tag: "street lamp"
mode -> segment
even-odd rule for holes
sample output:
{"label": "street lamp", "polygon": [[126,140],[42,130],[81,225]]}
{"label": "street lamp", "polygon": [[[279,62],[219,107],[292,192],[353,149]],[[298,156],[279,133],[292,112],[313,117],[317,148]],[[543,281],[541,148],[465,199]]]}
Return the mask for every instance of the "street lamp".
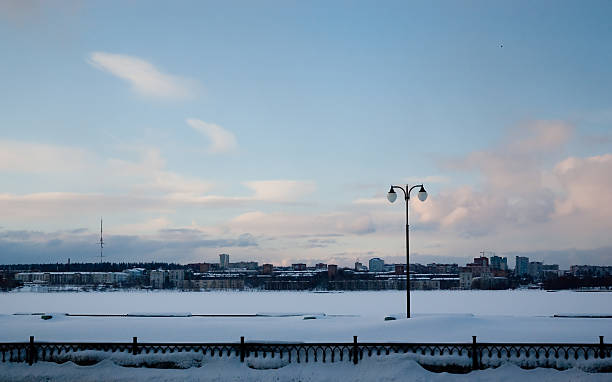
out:
{"label": "street lamp", "polygon": [[392,185],[387,195],[387,199],[392,203],[396,200],[397,196],[396,192],[394,190],[395,188],[402,190],[404,194],[406,203],[406,293],[407,303],[406,314],[407,318],[410,318],[410,284],[409,261],[409,207],[410,193],[414,188],[421,187],[417,195],[419,200],[423,202],[427,199],[427,193],[424,188],[422,184],[416,185],[409,188],[409,184],[404,188],[400,186],[396,186]]}

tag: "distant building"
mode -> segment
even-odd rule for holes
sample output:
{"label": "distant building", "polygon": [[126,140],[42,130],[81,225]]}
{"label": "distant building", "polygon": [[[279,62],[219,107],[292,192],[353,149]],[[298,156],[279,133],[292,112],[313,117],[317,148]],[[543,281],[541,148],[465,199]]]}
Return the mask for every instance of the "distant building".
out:
{"label": "distant building", "polygon": [[361,262],[357,261],[358,262],[355,262],[354,266],[354,270],[357,271],[361,271],[363,268],[363,264]]}
{"label": "distant building", "polygon": [[222,269],[228,269],[229,267],[229,254],[220,254],[219,257],[220,257],[219,266]]}
{"label": "distant building", "polygon": [[271,275],[273,272],[273,265],[271,264],[263,264],[262,269],[262,273],[266,275]]}
{"label": "distant building", "polygon": [[404,264],[395,264],[395,272],[393,272],[397,275],[405,275],[406,273],[406,265]]}
{"label": "distant building", "polygon": [[329,264],[328,266],[327,264],[328,278],[331,279],[335,278],[337,271],[338,266],[334,264]]}
{"label": "distant building", "polygon": [[239,278],[218,278],[212,279],[198,280],[192,281],[192,286],[199,289],[212,290],[216,289],[219,290],[240,290],[244,289],[244,280]]}
{"label": "distant building", "polygon": [[534,279],[540,279],[542,274],[542,269],[543,263],[541,262],[529,262],[528,269],[528,275]]}
{"label": "distant building", "polygon": [[128,275],[128,281],[131,282],[136,283],[140,282],[144,279],[145,275],[145,269],[143,268],[131,268],[133,269],[129,269],[122,271]]}
{"label": "distant building", "polygon": [[577,277],[600,277],[610,275],[612,275],[612,266],[604,266],[582,265],[571,265],[570,270],[571,274]]}
{"label": "distant building", "polygon": [[545,279],[553,279],[557,278],[561,275],[562,275],[561,271],[559,269],[559,265],[557,264],[543,264],[542,267],[542,278]]}
{"label": "distant building", "polygon": [[489,265],[489,259],[484,256],[479,257],[474,259],[473,263],[466,264],[466,268],[470,270],[473,278],[483,278],[487,279],[492,277],[491,267]]}
{"label": "distant building", "polygon": [[157,289],[163,289],[166,285],[166,283],[167,271],[163,270],[152,270],[150,273],[150,283],[152,288]]}
{"label": "distant building", "polygon": [[184,269],[174,269],[168,271],[168,278],[170,286],[176,288],[182,289],[184,286],[185,277],[185,273]]}
{"label": "distant building", "polygon": [[382,272],[384,269],[384,260],[383,260],[379,258],[373,258],[369,260],[369,271],[372,272]]}
{"label": "distant building", "polygon": [[426,278],[422,279],[411,279],[410,282],[410,286],[412,290],[439,290],[440,288],[440,280],[438,279],[429,279]]}
{"label": "distant building", "polygon": [[292,264],[292,269],[295,271],[302,271],[306,270],[306,264],[302,263],[295,263],[297,264]]}
{"label": "distant building", "polygon": [[386,272],[394,272],[395,268],[395,265],[393,264],[384,264],[383,267],[383,271]]}
{"label": "distant building", "polygon": [[458,264],[452,263],[454,264],[445,264],[431,263],[426,265],[426,273],[437,274],[457,274],[459,270],[458,269]]}
{"label": "distant building", "polygon": [[473,264],[477,265],[478,266],[489,266],[489,260],[487,257],[483,256],[476,258],[474,258]]}
{"label": "distant building", "polygon": [[328,267],[328,265],[324,263],[318,263],[315,265],[315,269],[320,270],[327,269]]}
{"label": "distant building", "polygon": [[240,261],[242,262],[230,263],[229,264],[228,268],[236,269],[258,270],[258,262],[248,261]]}
{"label": "distant building", "polygon": [[471,289],[471,287],[473,276],[472,272],[469,268],[465,267],[462,267],[459,272],[459,288],[462,289]]}
{"label": "distant building", "polygon": [[205,272],[209,270],[203,271],[201,269],[202,264],[206,264],[204,263],[190,263],[186,265],[188,268],[195,272]]}
{"label": "distant building", "polygon": [[527,257],[516,256],[515,274],[520,277],[523,276],[528,275],[529,271],[529,258]]}
{"label": "distant building", "polygon": [[494,255],[490,259],[490,265],[491,269],[496,270],[507,271],[508,267],[507,262],[507,257],[502,257]]}

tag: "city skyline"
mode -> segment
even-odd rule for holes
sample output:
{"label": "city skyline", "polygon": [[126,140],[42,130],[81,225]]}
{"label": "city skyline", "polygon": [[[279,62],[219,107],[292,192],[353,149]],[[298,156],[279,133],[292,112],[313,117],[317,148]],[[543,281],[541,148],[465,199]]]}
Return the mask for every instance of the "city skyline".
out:
{"label": "city skyline", "polygon": [[505,257],[526,256],[565,267],[571,264],[612,265],[612,177],[612,54],[606,43],[612,40],[608,19],[612,4],[594,0],[587,7],[575,2],[449,2],[442,6],[392,1],[382,6],[365,2],[253,3],[58,3],[51,6],[35,1],[0,3],[0,45],[7,54],[0,64],[0,263],[94,261],[99,255],[99,217],[104,216],[105,261],[167,261],[185,263],[214,259],[219,253],[276,264],[325,262],[346,265],[376,257],[401,264],[404,253],[404,210],[384,199],[390,184],[424,183],[429,195],[427,202],[411,202],[411,262],[469,261],[484,248]]}

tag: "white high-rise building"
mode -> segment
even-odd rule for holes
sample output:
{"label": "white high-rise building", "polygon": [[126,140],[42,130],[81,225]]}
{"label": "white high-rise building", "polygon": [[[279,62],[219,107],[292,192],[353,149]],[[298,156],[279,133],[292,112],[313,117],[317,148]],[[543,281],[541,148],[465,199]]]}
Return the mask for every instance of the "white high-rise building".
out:
{"label": "white high-rise building", "polygon": [[383,272],[384,270],[384,260],[383,260],[379,258],[373,258],[369,260],[369,271],[372,272]]}
{"label": "white high-rise building", "polygon": [[219,255],[220,259],[219,264],[221,269],[225,269],[229,268],[229,254],[221,254]]}
{"label": "white high-rise building", "polygon": [[165,287],[166,285],[166,281],[167,271],[163,270],[152,270],[150,273],[150,283],[153,289],[161,289]]}
{"label": "white high-rise building", "polygon": [[172,287],[178,288],[182,288],[184,287],[185,275],[185,271],[182,269],[176,269],[174,270],[169,270],[168,273],[169,282]]}
{"label": "white high-rise building", "polygon": [[527,257],[516,256],[515,274],[519,276],[523,276],[528,274],[529,272],[529,258]]}

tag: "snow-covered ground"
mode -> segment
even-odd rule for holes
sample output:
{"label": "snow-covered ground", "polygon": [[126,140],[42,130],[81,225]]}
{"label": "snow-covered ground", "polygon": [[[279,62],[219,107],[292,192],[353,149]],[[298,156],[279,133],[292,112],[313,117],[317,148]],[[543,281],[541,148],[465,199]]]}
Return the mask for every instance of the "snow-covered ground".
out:
{"label": "snow-covered ground", "polygon": [[[416,291],[412,293],[413,319],[403,319],[406,293],[397,291],[328,293],[302,292],[102,292],[36,293],[16,292],[0,294],[0,341],[26,341],[31,334],[39,341],[130,341],[134,335],[141,342],[236,342],[244,335],[248,341],[330,342],[350,342],[355,334],[361,342],[470,342],[473,334],[482,342],[597,342],[600,334],[612,340],[612,318],[553,318],[554,314],[579,314],[612,315],[612,293],[597,293],[524,291]],[[335,363],[284,364],[276,370],[252,364],[263,361],[250,359],[242,365],[236,358],[201,358],[198,365],[182,370],[170,370],[124,367],[110,357],[92,366],[78,366],[70,362],[62,364],[40,362],[31,367],[24,364],[0,363],[0,381],[38,380],[53,381],[73,380],[88,381],[176,380],[199,381],[335,381],[339,380],[374,381],[414,380],[419,381],[451,380],[456,381],[559,381],[607,381],[611,376],[604,374],[593,374],[577,369],[562,371],[551,369],[524,370],[512,364],[462,375],[428,372],[407,355],[398,354],[384,357],[366,357],[356,366],[349,362]],[[144,317],[74,317],[63,314],[120,314],[141,313]],[[260,314],[254,317],[197,317],[196,314]],[[38,315],[14,313],[50,313],[54,318],[45,321]],[[399,318],[393,321],[383,320],[389,314]],[[145,317],[163,312],[167,317]]]}
{"label": "snow-covered ground", "polygon": [[[0,293],[0,341],[24,341],[31,335],[42,341],[128,341],[135,335],[142,342],[181,342],[238,341],[241,335],[249,340],[300,341],[306,342],[327,341],[350,342],[355,334],[362,342],[470,342],[472,334],[485,342],[596,342],[600,334],[612,340],[612,319],[598,318],[553,318],[553,314],[566,313],[612,314],[612,293],[583,293],[568,291],[550,293],[543,291],[416,291],[412,293],[413,318],[409,320],[383,321],[386,315],[404,316],[405,293],[392,291],[378,292],[316,293],[310,292],[162,292]],[[264,313],[271,316],[247,317],[69,317],[55,313],[52,320],[43,320],[38,316],[13,314],[21,312],[53,312],[103,314],[174,312],[200,314],[249,314]],[[304,320],[303,316],[284,317],[275,313],[294,313],[317,314],[315,320]]]}
{"label": "snow-covered ground", "polygon": [[249,368],[247,363],[243,364],[235,360],[231,361],[212,359],[203,366],[180,370],[167,370],[140,368],[128,368],[119,366],[107,360],[92,366],[77,366],[70,362],[64,364],[40,363],[29,366],[22,364],[0,364],[0,381],[14,382],[19,381],[80,381],[84,382],[105,381],[237,381],[328,381],[332,382],[343,381],[413,381],[417,382],[434,381],[459,381],[463,382],[494,381],[550,382],[565,381],[583,381],[602,382],[610,380],[610,375],[589,373],[575,369],[560,371],[552,369],[541,369],[525,370],[509,363],[495,369],[489,369],[462,374],[435,373],[427,371],[414,361],[405,359],[401,355],[392,357],[368,359],[356,366],[349,363],[339,364],[323,364],[319,363],[299,364],[294,363],[278,369],[260,370]]}

